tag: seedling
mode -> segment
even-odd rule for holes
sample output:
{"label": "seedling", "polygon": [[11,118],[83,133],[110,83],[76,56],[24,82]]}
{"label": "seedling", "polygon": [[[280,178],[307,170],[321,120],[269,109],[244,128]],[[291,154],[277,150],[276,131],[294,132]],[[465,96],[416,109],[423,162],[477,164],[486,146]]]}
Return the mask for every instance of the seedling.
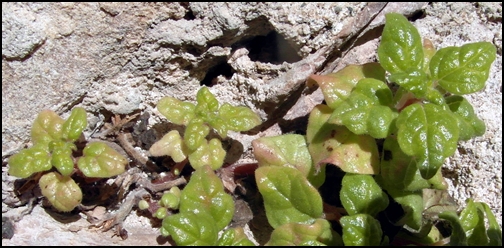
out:
{"label": "seedling", "polygon": [[[88,143],[82,151],[83,155],[77,158],[73,154],[77,149],[75,142],[79,140],[84,129],[87,125],[87,119],[85,109],[77,107],[73,109],[69,118],[65,121],[54,112],[49,110],[42,111],[35,120],[31,130],[32,147],[24,149],[9,158],[9,174],[21,178],[26,178],[36,173],[43,173],[39,180],[39,184],[42,193],[57,210],[65,212],[71,211],[80,204],[83,196],[81,190],[71,177],[78,172],[89,178],[106,178],[118,175],[125,171],[128,160],[119,153],[104,143],[100,142]],[[55,171],[49,171],[54,167]]]}

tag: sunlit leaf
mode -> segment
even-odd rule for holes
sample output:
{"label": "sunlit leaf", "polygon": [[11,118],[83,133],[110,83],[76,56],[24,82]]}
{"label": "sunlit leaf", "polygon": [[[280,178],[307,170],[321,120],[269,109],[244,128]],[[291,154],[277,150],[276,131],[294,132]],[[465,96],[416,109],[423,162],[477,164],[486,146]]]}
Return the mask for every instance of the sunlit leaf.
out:
{"label": "sunlit leaf", "polygon": [[165,135],[158,141],[153,144],[149,150],[150,154],[157,157],[166,155],[171,157],[174,161],[178,163],[186,159],[186,155],[188,152],[188,150],[183,144],[182,138],[177,130],[172,130]]}
{"label": "sunlit leaf", "polygon": [[266,215],[271,226],[275,228],[288,223],[301,223],[310,224],[316,219],[322,217],[322,199],[316,188],[311,185],[299,170],[290,167],[270,166],[258,168],[255,172],[255,177],[258,188],[264,200],[264,204],[266,211]]}
{"label": "sunlit leaf", "polygon": [[74,168],[74,161],[72,155],[73,150],[77,149],[73,143],[64,142],[60,141],[61,142],[56,142],[52,141],[49,145],[49,148],[52,153],[51,162],[54,167],[64,176],[69,176],[73,172]]}
{"label": "sunlit leaf", "polygon": [[464,45],[460,47],[448,47],[438,50],[431,60],[429,68],[433,79],[437,81],[440,86],[451,93],[459,95],[473,93],[483,89],[488,78],[491,65],[496,57],[496,48],[491,42],[478,42]]}
{"label": "sunlit leaf", "polygon": [[259,166],[289,166],[298,169],[312,184],[314,186],[318,188],[325,181],[325,173],[322,171],[317,171],[317,169],[312,166],[312,160],[307,147],[305,139],[302,135],[292,134],[287,134],[283,135],[270,137],[264,137],[251,141],[254,149],[254,155],[258,162]]}
{"label": "sunlit leaf", "polygon": [[349,215],[362,214],[368,214],[372,216],[376,216],[380,212],[384,210],[389,204],[388,196],[386,194],[376,182],[371,175],[355,174],[348,173],[343,177],[342,186],[340,193],[340,199],[343,206]]}
{"label": "sunlit leaf", "polygon": [[198,214],[191,212],[185,212],[172,215],[170,215],[163,219],[162,225],[162,229],[169,233],[178,246],[186,246],[190,245],[199,246],[212,246],[217,243],[218,235],[218,231],[211,218],[209,215],[204,213]]}
{"label": "sunlit leaf", "polygon": [[42,193],[49,201],[54,207],[60,211],[67,212],[72,211],[75,207],[81,203],[82,198],[82,194],[81,190],[77,184],[75,183],[73,179],[67,176],[63,176],[56,172],[51,172],[42,176],[39,181],[39,185]]}
{"label": "sunlit leaf", "polygon": [[245,131],[249,130],[258,125],[262,122],[260,117],[250,109],[248,107],[240,106],[233,106],[225,102],[219,109],[219,118],[223,120],[223,121],[230,130],[235,131]]}
{"label": "sunlit leaf", "polygon": [[79,158],[78,163],[79,168],[85,176],[90,177],[104,178],[119,175],[125,171],[125,167],[128,163],[128,161],[125,157],[115,150],[102,142],[92,142],[85,147],[83,151],[83,156]]}
{"label": "sunlit leaf", "polygon": [[415,69],[422,69],[424,57],[422,44],[420,35],[417,30],[402,14],[396,13],[389,13],[385,15],[386,20],[384,29],[382,35],[380,44],[378,48],[378,56],[381,66],[390,73],[407,72],[410,68]]}
{"label": "sunlit leaf", "polygon": [[453,95],[446,98],[446,102],[453,113],[455,113],[455,117],[457,118],[459,129],[459,140],[467,140],[475,136],[480,136],[484,134],[486,129],[485,123],[477,117],[472,106],[463,96]]}
{"label": "sunlit leaf", "polygon": [[188,155],[189,162],[194,169],[198,169],[204,167],[202,166],[208,165],[215,170],[222,167],[226,153],[226,152],[222,147],[221,141],[215,138],[208,142],[205,140],[203,140],[199,147]]}
{"label": "sunlit leaf", "polygon": [[181,194],[180,205],[180,213],[193,213],[198,216],[200,213],[204,213],[213,219],[214,224],[212,224],[218,231],[229,225],[234,213],[234,204],[233,199],[229,194],[225,193],[222,182],[208,165],[194,171],[189,182],[183,190]]}
{"label": "sunlit leaf", "polygon": [[171,122],[180,125],[187,125],[195,116],[195,105],[188,102],[184,102],[172,97],[164,97],[158,102],[157,107],[158,111],[162,114]]}
{"label": "sunlit leaf", "polygon": [[75,107],[72,111],[68,119],[63,123],[62,132],[62,137],[64,140],[73,142],[77,140],[81,135],[83,130],[86,128],[87,124],[87,115],[85,110],[84,109],[80,107]]}
{"label": "sunlit leaf", "polygon": [[439,218],[444,219],[450,222],[452,228],[452,232],[450,238],[450,246],[466,246],[468,245],[467,240],[467,238],[464,230],[455,211],[449,210],[450,211],[445,211],[439,214]]}
{"label": "sunlit leaf", "polygon": [[333,124],[344,125],[351,131],[356,134],[368,134],[375,138],[384,138],[389,135],[392,123],[397,116],[397,112],[393,111],[391,107],[392,103],[392,93],[388,86],[383,82],[372,78],[366,78],[359,81],[349,96],[335,108],[328,122]]}
{"label": "sunlit leaf", "polygon": [[222,234],[217,243],[218,246],[254,246],[254,243],[247,238],[242,227],[238,227],[236,228],[232,228],[228,229]]}
{"label": "sunlit leaf", "polygon": [[316,219],[314,223],[310,224],[292,223],[288,223],[281,226],[275,229],[271,234],[270,240],[264,246],[297,246],[309,243],[309,242],[316,241],[328,245],[332,240],[331,224],[327,220],[323,219]]}
{"label": "sunlit leaf", "polygon": [[52,167],[51,161],[51,157],[48,150],[47,145],[41,143],[29,148],[21,150],[20,152],[11,156],[8,161],[9,167],[8,173],[13,176],[22,178],[26,178],[32,175],[33,173],[50,170]]}
{"label": "sunlit leaf", "polygon": [[209,134],[210,130],[210,129],[204,122],[201,118],[194,118],[188,124],[184,133],[184,144],[188,147],[190,151],[194,151],[195,150],[202,145],[205,141],[205,137]]}
{"label": "sunlit leaf", "polygon": [[382,233],[382,229],[379,221],[367,214],[358,214],[354,215],[345,216],[340,219],[340,223],[342,227],[342,235],[343,241],[345,246],[377,246],[381,244]]}
{"label": "sunlit leaf", "polygon": [[62,129],[64,120],[54,112],[50,110],[44,110],[39,113],[32,126],[31,131],[31,138],[34,145],[39,144],[37,143],[42,143],[46,145],[51,141],[56,141],[61,139],[62,135]]}
{"label": "sunlit leaf", "polygon": [[307,83],[310,87],[316,84],[321,88],[325,100],[328,106],[333,109],[335,108],[350,95],[351,91],[360,79],[367,78],[373,78],[378,80],[385,81],[385,72],[379,63],[368,63],[361,65],[349,65],[337,72],[324,75],[312,75],[308,78]]}
{"label": "sunlit leaf", "polygon": [[327,123],[327,121],[333,111],[325,105],[316,105],[310,114],[308,123],[307,134],[308,148],[316,166],[321,166],[329,163],[339,167],[344,171],[349,173],[370,174],[379,174],[379,157],[378,150],[375,139],[368,135],[356,135],[345,127]]}
{"label": "sunlit leaf", "polygon": [[413,104],[405,108],[399,115],[396,122],[398,129],[398,142],[404,153],[410,156],[414,156],[417,162],[417,167],[424,179],[430,179],[435,175],[443,163],[445,158],[453,155],[457,146],[459,131],[456,119],[450,111],[446,111],[440,106],[428,103],[423,105],[419,104]]}

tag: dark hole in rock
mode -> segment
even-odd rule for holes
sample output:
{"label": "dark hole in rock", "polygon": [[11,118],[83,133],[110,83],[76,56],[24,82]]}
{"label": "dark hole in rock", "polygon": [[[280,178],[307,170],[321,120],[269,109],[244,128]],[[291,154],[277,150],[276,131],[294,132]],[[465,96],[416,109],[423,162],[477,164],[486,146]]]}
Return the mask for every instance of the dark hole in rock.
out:
{"label": "dark hole in rock", "polygon": [[235,71],[234,70],[226,61],[224,61],[210,68],[206,74],[204,79],[201,81],[200,85],[204,85],[209,87],[214,86],[216,82],[215,81],[218,76],[221,75],[229,79],[232,77]]}
{"label": "dark hole in rock", "polygon": [[233,49],[240,47],[246,47],[249,51],[249,56],[252,61],[265,62],[263,63],[281,64],[284,62],[293,63],[298,61],[302,59],[302,57],[298,55],[296,51],[288,42],[283,36],[279,34],[275,31],[271,31],[265,36],[260,35],[246,40],[237,44],[233,45]]}

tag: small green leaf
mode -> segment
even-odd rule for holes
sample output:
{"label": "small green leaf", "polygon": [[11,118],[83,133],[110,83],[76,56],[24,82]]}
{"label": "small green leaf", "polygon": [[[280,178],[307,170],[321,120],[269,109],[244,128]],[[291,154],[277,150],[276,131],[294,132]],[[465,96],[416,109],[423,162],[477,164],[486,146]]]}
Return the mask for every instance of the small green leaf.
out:
{"label": "small green leaf", "polygon": [[445,158],[450,156],[454,153],[457,146],[459,131],[456,119],[450,111],[446,111],[440,106],[429,103],[423,105],[419,104],[413,104],[405,108],[400,114],[396,122],[398,129],[398,142],[404,153],[410,156],[414,156],[417,161],[417,167],[424,179],[430,179],[435,175],[443,163]]}
{"label": "small green leaf", "polygon": [[409,191],[398,189],[393,189],[387,191],[396,202],[400,204],[404,212],[404,216],[398,221],[394,224],[397,226],[406,225],[415,230],[419,230],[422,228],[423,212],[424,208],[423,203],[423,195],[421,190],[415,191]]}
{"label": "small green leaf", "polygon": [[115,176],[120,174],[125,171],[125,167],[128,163],[128,160],[118,152],[104,143],[102,142],[95,142],[87,144],[83,151],[83,156],[79,158],[78,162],[78,166],[85,176],[90,177],[105,178]]}
{"label": "small green leaf", "polygon": [[317,188],[321,186],[325,179],[325,175],[324,171],[317,172],[317,169],[313,167],[311,158],[305,139],[302,135],[292,134],[286,134],[284,135],[269,137],[263,137],[252,141],[252,145],[254,149],[254,155],[258,162],[259,166],[289,166],[297,169],[311,182],[313,186]]}
{"label": "small green leaf", "polygon": [[72,211],[75,207],[81,203],[82,197],[82,192],[78,185],[75,183],[73,179],[67,176],[63,176],[56,172],[51,172],[42,176],[39,181],[39,185],[41,189],[42,195],[46,197],[53,206],[60,211],[67,212]]}
{"label": "small green leaf", "polygon": [[160,206],[166,207],[172,209],[178,209],[179,207],[180,200],[180,196],[175,195],[174,193],[168,192],[166,193],[164,193],[160,201]]}
{"label": "small green leaf", "polygon": [[230,130],[235,131],[245,131],[249,130],[258,125],[262,122],[260,117],[249,108],[242,106],[233,106],[227,103],[224,103],[219,110],[219,116]]}
{"label": "small green leaf", "polygon": [[439,214],[439,218],[447,220],[450,222],[452,229],[452,233],[450,237],[450,246],[467,246],[468,244],[466,235],[457,215],[455,211],[445,211]]}
{"label": "small green leaf", "polygon": [[193,213],[199,215],[201,212],[213,219],[212,227],[213,225],[218,232],[229,224],[234,214],[234,205],[233,198],[224,191],[222,181],[215,174],[209,166],[205,166],[196,170],[191,177],[191,179],[182,192],[180,202],[180,213]]}
{"label": "small green leaf", "polygon": [[387,71],[393,74],[401,72],[406,72],[410,69],[421,69],[423,65],[424,54],[420,35],[417,30],[402,14],[394,13],[389,13],[385,15],[386,20],[380,44],[378,48],[378,55],[381,66]]}
{"label": "small green leaf", "polygon": [[210,129],[204,122],[201,118],[193,118],[189,123],[186,128],[184,135],[184,144],[188,147],[190,151],[193,151],[197,149],[202,145],[205,140],[205,137],[209,134],[210,130]]}
{"label": "small green leaf", "polygon": [[282,225],[293,222],[309,224],[322,216],[322,200],[320,195],[317,190],[306,179],[299,170],[290,167],[270,166],[258,168],[255,172],[256,182],[259,190],[264,200],[264,204],[268,221],[274,229]]}
{"label": "small green leaf", "polygon": [[188,155],[189,162],[194,169],[198,169],[208,164],[214,170],[218,169],[223,166],[224,159],[226,155],[226,151],[222,147],[221,141],[215,138],[208,142],[205,140],[203,140],[202,144],[194,151]]}
{"label": "small green leaf", "polygon": [[478,205],[471,200],[473,199],[468,199],[467,204],[460,214],[460,221],[466,235],[468,244],[470,246],[486,246],[489,242],[485,226],[485,218],[484,211],[476,206]]}
{"label": "small green leaf", "polygon": [[343,177],[342,186],[340,193],[340,199],[343,206],[349,215],[362,214],[368,214],[372,216],[376,216],[380,212],[384,210],[389,204],[388,196],[386,194],[376,182],[371,175],[355,174],[348,173]]}
{"label": "small green leaf", "polygon": [[485,213],[488,221],[489,229],[487,230],[487,234],[489,238],[489,245],[494,246],[502,246],[502,232],[498,223],[494,215],[486,203],[480,202],[479,201],[478,206],[478,207],[482,209]]}
{"label": "small green leaf", "polygon": [[485,123],[477,117],[472,106],[463,96],[453,95],[446,98],[446,102],[453,113],[455,113],[455,117],[457,118],[459,129],[459,140],[467,140],[475,136],[480,136],[484,134],[486,129]]}
{"label": "small green leaf", "polygon": [[340,223],[342,227],[342,235],[343,241],[345,246],[377,246],[381,244],[382,234],[382,229],[379,221],[369,215],[365,214],[359,214],[353,215],[345,216],[340,219]]}
{"label": "small green leaf", "polygon": [[376,179],[380,182],[383,187],[388,190],[394,189],[408,191],[415,191],[426,188],[446,189],[447,185],[440,170],[430,180],[423,179],[418,169],[414,158],[405,154],[401,149],[396,139],[392,137],[385,138],[383,145],[383,152],[380,166],[381,170],[379,175]]}
{"label": "small green leaf", "polygon": [[473,93],[483,89],[488,78],[491,65],[496,57],[496,48],[491,42],[478,42],[464,45],[460,47],[448,47],[440,49],[432,58],[430,64],[430,69],[431,75],[438,83],[443,88],[451,93],[459,95]]}
{"label": "small green leaf", "polygon": [[333,124],[344,125],[355,134],[368,134],[375,138],[385,138],[390,132],[391,124],[398,114],[391,109],[392,101],[392,93],[389,88],[384,82],[370,78],[366,78],[360,80],[355,87],[349,97],[335,108],[328,122]]}
{"label": "small green leaf", "polygon": [[62,137],[65,141],[69,141],[73,142],[77,140],[80,136],[87,125],[87,116],[86,112],[83,108],[79,107],[75,107],[72,111],[68,119],[63,123],[62,132]]}
{"label": "small green leaf", "polygon": [[416,96],[414,97],[420,98],[424,97],[427,91],[429,84],[429,79],[427,74],[421,69],[414,68],[410,68],[405,71],[392,74],[389,77],[389,81],[394,82],[411,92]]}
{"label": "small green leaf", "polygon": [[164,97],[158,102],[157,107],[160,113],[164,115],[169,121],[178,125],[188,125],[191,120],[195,117],[195,105],[188,102],[184,102],[172,97]]}
{"label": "small green leaf", "polygon": [[157,157],[166,155],[171,157],[177,163],[181,162],[186,159],[186,154],[188,153],[187,148],[183,145],[182,138],[177,130],[172,130],[162,137],[162,139],[154,143],[149,150],[150,154]]}
{"label": "small green leaf", "polygon": [[52,167],[51,161],[51,157],[48,150],[47,145],[40,143],[29,148],[21,150],[20,152],[11,156],[8,161],[9,167],[8,173],[13,176],[22,178],[26,178],[32,175],[33,173],[50,170]]}
{"label": "small green leaf", "polygon": [[52,141],[49,145],[50,149],[52,153],[51,162],[54,167],[64,176],[69,176],[73,172],[74,168],[74,163],[72,155],[72,151],[77,149],[73,143],[63,142],[62,141],[56,142]]}
{"label": "small green leaf", "polygon": [[[202,87],[197,93],[196,97],[198,102],[197,107],[198,109],[197,114],[201,116],[205,116],[209,113],[217,112],[219,108],[219,104],[217,100],[207,87]],[[200,111],[205,111],[203,112],[198,112]]]}
{"label": "small green leaf", "polygon": [[61,139],[62,131],[64,120],[54,112],[50,110],[44,110],[39,113],[32,126],[31,133],[31,138],[34,145],[39,144],[37,143],[42,143],[46,145],[51,141],[56,141]]}
{"label": "small green leaf", "polygon": [[316,241],[327,245],[331,242],[332,238],[331,225],[327,220],[323,219],[316,219],[313,224],[290,223],[285,224],[275,229],[271,234],[270,240],[264,246],[297,246],[305,244],[309,242]]}
{"label": "small green leaf", "polygon": [[344,171],[349,173],[370,174],[379,174],[379,157],[378,148],[375,139],[368,135],[357,135],[353,133],[345,127],[327,123],[332,111],[327,105],[316,105],[310,114],[308,122],[307,134],[308,148],[315,165],[320,167],[328,163],[339,167]]}
{"label": "small green leaf", "polygon": [[361,78],[373,78],[378,80],[385,81],[385,72],[379,63],[368,63],[361,65],[350,65],[337,72],[326,75],[311,75],[308,79],[307,84],[310,86],[317,84],[321,89],[325,100],[328,106],[333,109],[335,108],[350,95],[351,91]]}
{"label": "small green leaf", "polygon": [[217,243],[217,246],[255,246],[254,243],[247,238],[242,227],[238,227],[236,228],[232,228],[228,229],[222,234]]}
{"label": "small green leaf", "polygon": [[170,215],[163,219],[162,225],[162,229],[169,233],[178,246],[186,246],[190,245],[199,246],[214,246],[217,242],[218,236],[218,232],[217,228],[214,224],[211,217],[204,213],[196,214],[192,212],[186,212]]}

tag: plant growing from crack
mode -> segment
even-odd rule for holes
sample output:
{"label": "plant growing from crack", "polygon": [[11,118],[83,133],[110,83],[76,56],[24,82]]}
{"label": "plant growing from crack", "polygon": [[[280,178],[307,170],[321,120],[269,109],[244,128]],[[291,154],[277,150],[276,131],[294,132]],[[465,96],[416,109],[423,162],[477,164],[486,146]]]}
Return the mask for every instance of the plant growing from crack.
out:
{"label": "plant growing from crack", "polygon": [[164,97],[158,103],[157,108],[171,123],[187,126],[182,138],[177,130],[173,130],[168,133],[160,140],[153,144],[149,151],[152,156],[160,156],[169,155],[176,163],[181,163],[187,158],[192,167],[195,169],[208,165],[214,170],[220,168],[223,164],[226,152],[222,147],[221,141],[215,137],[208,141],[206,138],[212,129],[216,131],[220,138],[226,138],[228,131],[247,131],[261,123],[260,117],[248,108],[241,106],[233,106],[227,103],[221,105],[207,87],[202,87],[197,93],[196,99],[197,101],[196,105],[189,102],[184,102],[172,97]]}
{"label": "plant growing from crack", "polygon": [[[256,139],[252,143],[259,168],[255,170],[255,181],[263,199],[268,222],[274,229],[266,245],[369,245],[404,244],[501,245],[501,232],[493,215],[486,204],[468,200],[466,208],[458,215],[446,194],[447,187],[440,169],[445,159],[453,154],[459,140],[466,140],[484,133],[485,125],[475,114],[471,104],[461,96],[483,89],[496,51],[491,43],[482,42],[436,50],[429,40],[421,41],[418,31],[401,14],[387,14],[385,27],[378,51],[379,63],[349,66],[338,72],[324,76],[311,75],[307,85],[319,85],[324,95],[326,104],[317,105],[310,113],[306,135],[290,134]],[[181,161],[188,155],[191,163],[198,164],[194,159],[203,160],[181,195],[179,213],[164,218],[161,233],[172,236],[178,245],[203,244],[208,245],[250,243],[237,229],[229,229],[220,237],[216,234],[229,223],[234,209],[229,195],[225,194],[221,182],[212,170],[220,167],[222,162],[212,165],[210,161],[189,156],[198,148],[187,144],[200,144],[210,129],[200,124],[207,123],[216,128],[219,134],[224,133],[217,122],[208,121],[217,115],[207,115],[218,108],[202,97],[206,88],[202,88],[198,94],[198,107],[188,106],[169,97],[157,106],[175,106],[177,117],[167,117],[187,126],[184,140],[176,133],[164,142],[170,149],[169,155]],[[318,189],[325,183],[327,166],[334,166],[340,169],[341,185],[338,194],[341,203],[335,207],[325,203]],[[440,223],[449,223],[449,235],[442,236]],[[226,242],[221,242],[228,234],[235,237]],[[387,83],[399,86],[393,92]],[[389,222],[394,226],[395,231],[387,230]],[[398,205],[401,210],[394,210],[392,204]],[[339,231],[333,230],[333,225],[339,226]],[[484,227],[487,220],[490,228]],[[198,113],[197,108],[206,110]]]}
{"label": "plant growing from crack", "polygon": [[[128,162],[126,158],[103,142],[89,142],[82,151],[82,156],[77,158],[73,154],[78,150],[75,143],[82,138],[81,134],[87,125],[86,111],[82,108],[78,107],[73,109],[68,119],[64,120],[53,111],[45,110],[39,113],[32,126],[31,133],[32,147],[24,149],[9,158],[9,175],[21,178],[27,178],[36,173],[40,173],[39,185],[42,193],[57,210],[65,212],[71,211],[82,202],[83,193],[72,177],[75,174],[81,174],[89,178],[107,178],[122,174]],[[54,166],[55,170],[51,170]]]}

